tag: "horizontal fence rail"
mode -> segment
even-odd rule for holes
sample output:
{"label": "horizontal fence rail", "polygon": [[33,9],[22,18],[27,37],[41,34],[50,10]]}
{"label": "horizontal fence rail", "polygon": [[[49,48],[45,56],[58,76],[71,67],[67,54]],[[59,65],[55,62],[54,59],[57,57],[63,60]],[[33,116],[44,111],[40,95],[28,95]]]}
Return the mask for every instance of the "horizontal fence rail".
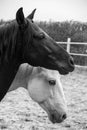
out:
{"label": "horizontal fence rail", "polygon": [[87,43],[74,42],[56,42],[59,44],[66,44],[67,46],[67,52],[71,55],[86,56],[87,56],[87,54],[75,53],[71,53],[70,50],[70,45],[73,45],[71,44],[76,45],[87,45]]}
{"label": "horizontal fence rail", "polygon": [[[84,53],[80,53],[76,52],[74,53],[70,52],[71,50],[70,51],[71,45],[84,45],[82,46],[87,45],[87,43],[81,42],[71,42],[71,41],[70,37],[67,41],[68,42],[56,42],[59,44],[63,44],[64,45],[65,44],[66,45],[66,49],[69,54],[75,56],[87,57],[87,48],[84,55]],[[80,66],[84,67],[85,65],[84,66],[82,65],[78,65],[76,66]],[[86,66],[87,66],[87,65],[86,65]]]}

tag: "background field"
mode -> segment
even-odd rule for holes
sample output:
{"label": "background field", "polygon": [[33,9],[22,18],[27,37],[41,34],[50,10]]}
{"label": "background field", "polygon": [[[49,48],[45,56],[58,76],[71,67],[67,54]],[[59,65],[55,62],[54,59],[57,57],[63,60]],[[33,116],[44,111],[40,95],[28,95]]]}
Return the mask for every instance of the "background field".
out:
{"label": "background field", "polygon": [[20,88],[7,94],[3,100],[0,104],[0,130],[87,130],[87,69],[77,68],[76,68],[74,72],[66,76],[61,76],[61,82],[62,82],[65,94],[68,107],[68,116],[66,120],[63,123],[59,124],[53,124],[49,121],[47,116],[45,112],[40,108],[38,104],[31,100],[31,99],[28,95],[27,91],[24,89]]}

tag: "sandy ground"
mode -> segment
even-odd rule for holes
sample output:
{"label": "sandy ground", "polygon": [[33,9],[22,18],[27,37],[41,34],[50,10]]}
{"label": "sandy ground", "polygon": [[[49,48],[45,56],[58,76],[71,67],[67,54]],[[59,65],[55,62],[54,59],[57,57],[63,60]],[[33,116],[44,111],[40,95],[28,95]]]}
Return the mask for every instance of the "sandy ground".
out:
{"label": "sandy ground", "polygon": [[49,121],[46,113],[40,108],[38,104],[33,101],[32,100],[29,96],[26,90],[22,88],[20,88],[15,91],[14,91],[7,93],[7,94],[0,104],[0,130],[87,130],[87,69],[83,69],[79,68],[81,69],[77,69],[72,73],[66,76],[62,76],[61,79],[63,86],[68,106],[68,117],[63,123],[59,124],[53,124]]}

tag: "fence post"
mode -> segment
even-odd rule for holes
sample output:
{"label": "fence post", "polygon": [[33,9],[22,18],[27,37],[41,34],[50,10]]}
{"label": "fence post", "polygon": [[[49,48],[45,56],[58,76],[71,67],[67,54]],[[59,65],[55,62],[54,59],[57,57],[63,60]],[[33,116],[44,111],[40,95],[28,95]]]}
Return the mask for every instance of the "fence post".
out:
{"label": "fence post", "polygon": [[67,52],[70,53],[70,46],[71,38],[68,38],[67,41]]}

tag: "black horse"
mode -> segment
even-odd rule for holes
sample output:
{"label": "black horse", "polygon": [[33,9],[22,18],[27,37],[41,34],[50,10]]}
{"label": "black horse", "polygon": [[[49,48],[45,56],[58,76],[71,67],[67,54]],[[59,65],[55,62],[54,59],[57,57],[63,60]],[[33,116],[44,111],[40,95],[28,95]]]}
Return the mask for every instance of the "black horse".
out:
{"label": "black horse", "polygon": [[16,20],[6,22],[0,25],[0,100],[2,100],[2,99],[8,90],[15,76],[20,65],[20,64],[24,63],[28,63],[31,65],[35,66],[39,66],[44,67],[50,69],[57,70],[62,74],[66,74],[74,70],[74,65],[73,60],[66,51],[62,48],[50,37],[40,28],[33,22],[33,18],[35,11],[35,10],[26,18],[24,17],[23,10],[21,7],[17,12],[16,15]]}

